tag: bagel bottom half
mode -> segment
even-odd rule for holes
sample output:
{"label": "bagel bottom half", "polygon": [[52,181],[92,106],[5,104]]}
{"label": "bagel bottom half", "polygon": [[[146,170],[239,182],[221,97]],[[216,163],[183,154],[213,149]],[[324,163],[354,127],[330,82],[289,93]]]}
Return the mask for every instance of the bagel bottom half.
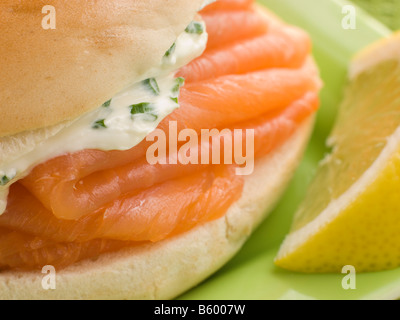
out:
{"label": "bagel bottom half", "polygon": [[253,231],[273,208],[282,194],[301,158],[313,127],[314,116],[312,116],[302,123],[290,139],[273,153],[257,161],[254,173],[246,177],[243,194],[239,200],[231,206],[226,215],[218,220],[204,224],[182,235],[158,243],[141,245],[114,253],[101,255],[98,259],[80,262],[56,273],[56,289],[45,290],[42,286],[42,280],[46,275],[39,272],[21,272],[9,271],[0,273],[0,299],[168,299],[173,298],[193,287],[205,279],[221,267],[236,254]]}

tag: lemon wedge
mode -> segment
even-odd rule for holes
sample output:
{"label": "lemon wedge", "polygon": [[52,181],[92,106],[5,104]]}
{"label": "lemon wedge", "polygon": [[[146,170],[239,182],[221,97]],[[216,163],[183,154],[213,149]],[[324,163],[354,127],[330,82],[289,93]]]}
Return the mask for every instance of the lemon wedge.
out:
{"label": "lemon wedge", "polygon": [[353,265],[357,272],[377,271],[400,267],[400,32],[390,37],[372,45],[357,55],[350,65],[349,81],[336,123],[327,144],[333,149],[321,163],[304,201],[297,212],[290,233],[286,238],[275,260],[277,266],[297,272],[314,273],[340,272],[344,266]]}

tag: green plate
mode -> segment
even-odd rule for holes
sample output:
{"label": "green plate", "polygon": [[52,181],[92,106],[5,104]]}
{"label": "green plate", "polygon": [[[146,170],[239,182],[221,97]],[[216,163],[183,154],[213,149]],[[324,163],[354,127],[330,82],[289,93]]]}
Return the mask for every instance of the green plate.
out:
{"label": "green plate", "polygon": [[352,3],[342,0],[260,0],[259,2],[269,8],[290,23],[300,26],[309,32],[313,39],[315,56],[325,83],[325,87],[321,94],[322,104],[314,134],[304,159],[282,201],[273,213],[252,236],[237,256],[222,269],[209,279],[184,295],[180,299],[330,299],[395,299],[400,297],[400,269],[382,272],[356,275],[356,290],[343,290],[342,281],[345,275],[339,274],[313,275],[299,274],[285,271],[274,266],[273,261],[281,243],[290,228],[292,217],[304,194],[305,188],[310,181],[318,163],[325,153],[325,142],[333,123],[346,81],[346,71],[349,62],[354,53],[374,41],[390,34],[389,30],[363,11],[357,8],[357,23],[355,31],[342,29],[342,20],[345,16],[342,12],[343,7]]}

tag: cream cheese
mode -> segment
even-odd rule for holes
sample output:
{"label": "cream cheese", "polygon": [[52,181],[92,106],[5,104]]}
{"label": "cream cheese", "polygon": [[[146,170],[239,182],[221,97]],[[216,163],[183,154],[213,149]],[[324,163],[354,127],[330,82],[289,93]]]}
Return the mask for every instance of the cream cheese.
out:
{"label": "cream cheese", "polygon": [[146,72],[139,81],[124,90],[95,110],[85,114],[71,122],[52,137],[40,143],[32,150],[28,150],[8,159],[0,167],[0,214],[6,210],[7,198],[10,185],[28,174],[33,167],[52,158],[65,154],[87,149],[110,150],[128,150],[138,144],[149,134],[154,131],[162,120],[179,107],[178,99],[180,80],[175,78],[175,74],[178,69],[202,54],[206,46],[208,37],[204,23],[200,21],[204,32],[198,33],[183,32],[177,39],[175,43],[163,58],[159,65]]}

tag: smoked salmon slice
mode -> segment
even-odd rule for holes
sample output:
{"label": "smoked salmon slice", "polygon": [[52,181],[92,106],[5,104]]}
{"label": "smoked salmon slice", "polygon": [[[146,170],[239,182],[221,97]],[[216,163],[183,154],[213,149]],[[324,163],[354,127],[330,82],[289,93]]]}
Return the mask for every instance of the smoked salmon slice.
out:
{"label": "smoked salmon slice", "polygon": [[216,12],[214,11],[202,14],[202,17],[205,22],[207,27],[208,39],[206,51],[207,50],[218,48],[234,42],[238,42],[245,39],[250,38],[266,33],[268,29],[268,22],[258,13],[253,10],[247,10],[249,11],[225,12]]}
{"label": "smoked salmon slice", "polygon": [[[12,191],[9,202],[9,210],[0,219],[3,227],[61,242],[86,241],[101,238],[135,241],[159,241],[186,229],[190,229],[193,225],[203,221],[208,221],[224,212],[228,205],[239,198],[243,184],[241,177],[235,175],[234,167],[220,166],[208,170],[201,170],[197,173],[181,177],[161,183],[140,192],[134,192],[120,196],[91,214],[76,221],[58,219],[24,188],[17,184]],[[224,199],[217,198],[213,199],[214,194],[224,194]]]}
{"label": "smoked salmon slice", "polygon": [[[84,150],[52,159],[34,168],[28,176],[11,187],[6,211],[0,218],[0,268],[40,268],[47,263],[61,268],[81,260],[142,243],[160,241],[190,230],[198,225],[222,217],[231,205],[240,198],[243,187],[243,178],[234,173],[238,165],[191,164],[187,165],[166,163],[151,165],[146,161],[146,152],[153,142],[144,141],[128,151]],[[199,132],[203,129],[254,129],[255,158],[266,155],[286,141],[304,120],[317,110],[319,104],[318,93],[321,85],[317,71],[309,57],[311,49],[310,39],[303,31],[260,15],[252,9],[253,0],[219,0],[202,11],[209,33],[210,41],[204,54],[180,70],[178,74],[186,77],[186,85],[180,90],[180,107],[158,125],[168,138],[169,123],[176,122],[177,130],[189,128]],[[200,155],[205,150],[210,151],[211,145],[206,142],[192,145],[190,151]],[[242,142],[247,141],[244,133]]]}
{"label": "smoked salmon slice", "polygon": [[290,27],[283,27],[255,37],[220,48],[213,50],[206,51],[203,55],[184,67],[177,75],[184,77],[187,82],[193,82],[216,78],[224,75],[241,74],[259,70],[264,70],[268,68],[300,68],[309,54],[311,49],[311,44],[308,36],[302,31],[296,28]]}
{"label": "smoked salmon slice", "polygon": [[[308,91],[317,91],[320,85],[310,64],[306,63],[302,69],[270,69],[239,75],[230,75],[194,83],[190,83],[182,90],[181,95],[182,110],[175,113],[176,118],[190,124],[195,130],[204,123],[203,117],[209,124],[202,128],[218,128],[242,121],[249,120],[269,112],[280,110],[285,106],[289,106],[294,101],[299,99]],[[242,88],[246,88],[244,93]]]}
{"label": "smoked salmon slice", "polygon": [[56,266],[58,268],[62,268],[88,257],[96,257],[101,254],[118,250],[128,246],[133,247],[135,244],[131,242],[113,241],[102,239],[98,239],[86,242],[75,242],[65,243],[48,241],[37,237],[26,234],[5,229],[0,229],[0,242],[1,246],[0,251],[0,270],[12,268],[19,270],[29,270],[48,265]]}

